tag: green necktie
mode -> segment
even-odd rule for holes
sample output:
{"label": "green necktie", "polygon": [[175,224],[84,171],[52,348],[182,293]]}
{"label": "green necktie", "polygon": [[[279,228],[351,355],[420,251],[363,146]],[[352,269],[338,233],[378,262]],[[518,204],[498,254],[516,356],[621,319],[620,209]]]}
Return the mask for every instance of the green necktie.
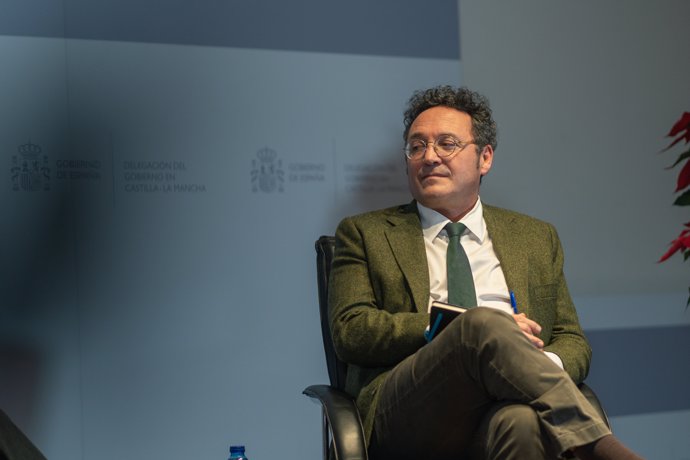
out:
{"label": "green necktie", "polygon": [[448,302],[455,305],[469,307],[473,307],[477,305],[475,289],[470,265],[466,254],[460,242],[460,237],[467,227],[464,224],[459,222],[455,223],[448,223],[445,228],[449,238],[447,253],[447,261]]}

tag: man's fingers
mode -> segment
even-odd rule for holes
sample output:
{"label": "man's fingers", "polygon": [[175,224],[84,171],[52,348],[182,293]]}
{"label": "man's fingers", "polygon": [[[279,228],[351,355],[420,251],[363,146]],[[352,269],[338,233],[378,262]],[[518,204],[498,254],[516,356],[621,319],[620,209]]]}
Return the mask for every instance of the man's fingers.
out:
{"label": "man's fingers", "polygon": [[533,345],[539,349],[543,349],[544,345],[543,341],[537,337],[533,335],[526,332],[523,332]]}
{"label": "man's fingers", "polygon": [[519,326],[524,332],[529,332],[534,335],[540,334],[541,330],[541,326],[536,322],[528,318],[524,313],[522,313],[513,316],[516,322]]}
{"label": "man's fingers", "polygon": [[523,313],[512,315],[518,326],[534,346],[540,349],[543,349],[544,344],[542,340],[536,336],[541,332],[541,328],[538,323],[530,319]]}

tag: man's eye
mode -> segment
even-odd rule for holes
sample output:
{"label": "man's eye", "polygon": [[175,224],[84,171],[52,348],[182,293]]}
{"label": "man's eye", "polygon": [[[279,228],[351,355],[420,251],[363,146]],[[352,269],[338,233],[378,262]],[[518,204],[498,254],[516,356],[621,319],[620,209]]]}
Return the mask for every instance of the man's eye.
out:
{"label": "man's eye", "polygon": [[456,142],[450,139],[444,139],[439,141],[437,144],[439,147],[446,151],[452,151],[456,146]]}
{"label": "man's eye", "polygon": [[412,142],[410,145],[410,151],[415,153],[418,152],[423,151],[425,148],[425,144],[421,142]]}

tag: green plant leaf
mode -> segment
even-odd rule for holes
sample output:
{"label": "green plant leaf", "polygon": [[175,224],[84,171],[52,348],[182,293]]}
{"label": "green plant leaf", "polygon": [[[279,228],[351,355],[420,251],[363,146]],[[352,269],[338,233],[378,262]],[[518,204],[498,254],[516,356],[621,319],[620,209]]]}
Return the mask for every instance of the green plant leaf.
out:
{"label": "green plant leaf", "polygon": [[690,157],[690,148],[689,150],[681,154],[675,162],[670,166],[664,169],[671,169],[673,168],[681,162],[686,159]]}
{"label": "green plant leaf", "polygon": [[679,206],[686,206],[690,205],[690,190],[687,190],[679,196],[674,202],[673,204]]}

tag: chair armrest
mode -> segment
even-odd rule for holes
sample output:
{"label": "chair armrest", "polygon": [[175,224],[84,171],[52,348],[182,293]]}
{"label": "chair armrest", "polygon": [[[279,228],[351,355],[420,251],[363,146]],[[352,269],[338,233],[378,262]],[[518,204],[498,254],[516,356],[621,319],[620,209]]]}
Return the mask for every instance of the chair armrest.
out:
{"label": "chair armrest", "polygon": [[362,423],[358,410],[352,397],[340,390],[328,385],[313,385],[304,389],[303,394],[311,398],[316,399],[321,403],[324,415],[329,426],[337,460],[364,460],[368,459]]}
{"label": "chair armrest", "polygon": [[578,385],[578,387],[583,394],[590,403],[597,411],[600,416],[604,421],[610,430],[611,427],[610,422],[606,413],[598,397],[594,392],[586,383],[583,382]]}

